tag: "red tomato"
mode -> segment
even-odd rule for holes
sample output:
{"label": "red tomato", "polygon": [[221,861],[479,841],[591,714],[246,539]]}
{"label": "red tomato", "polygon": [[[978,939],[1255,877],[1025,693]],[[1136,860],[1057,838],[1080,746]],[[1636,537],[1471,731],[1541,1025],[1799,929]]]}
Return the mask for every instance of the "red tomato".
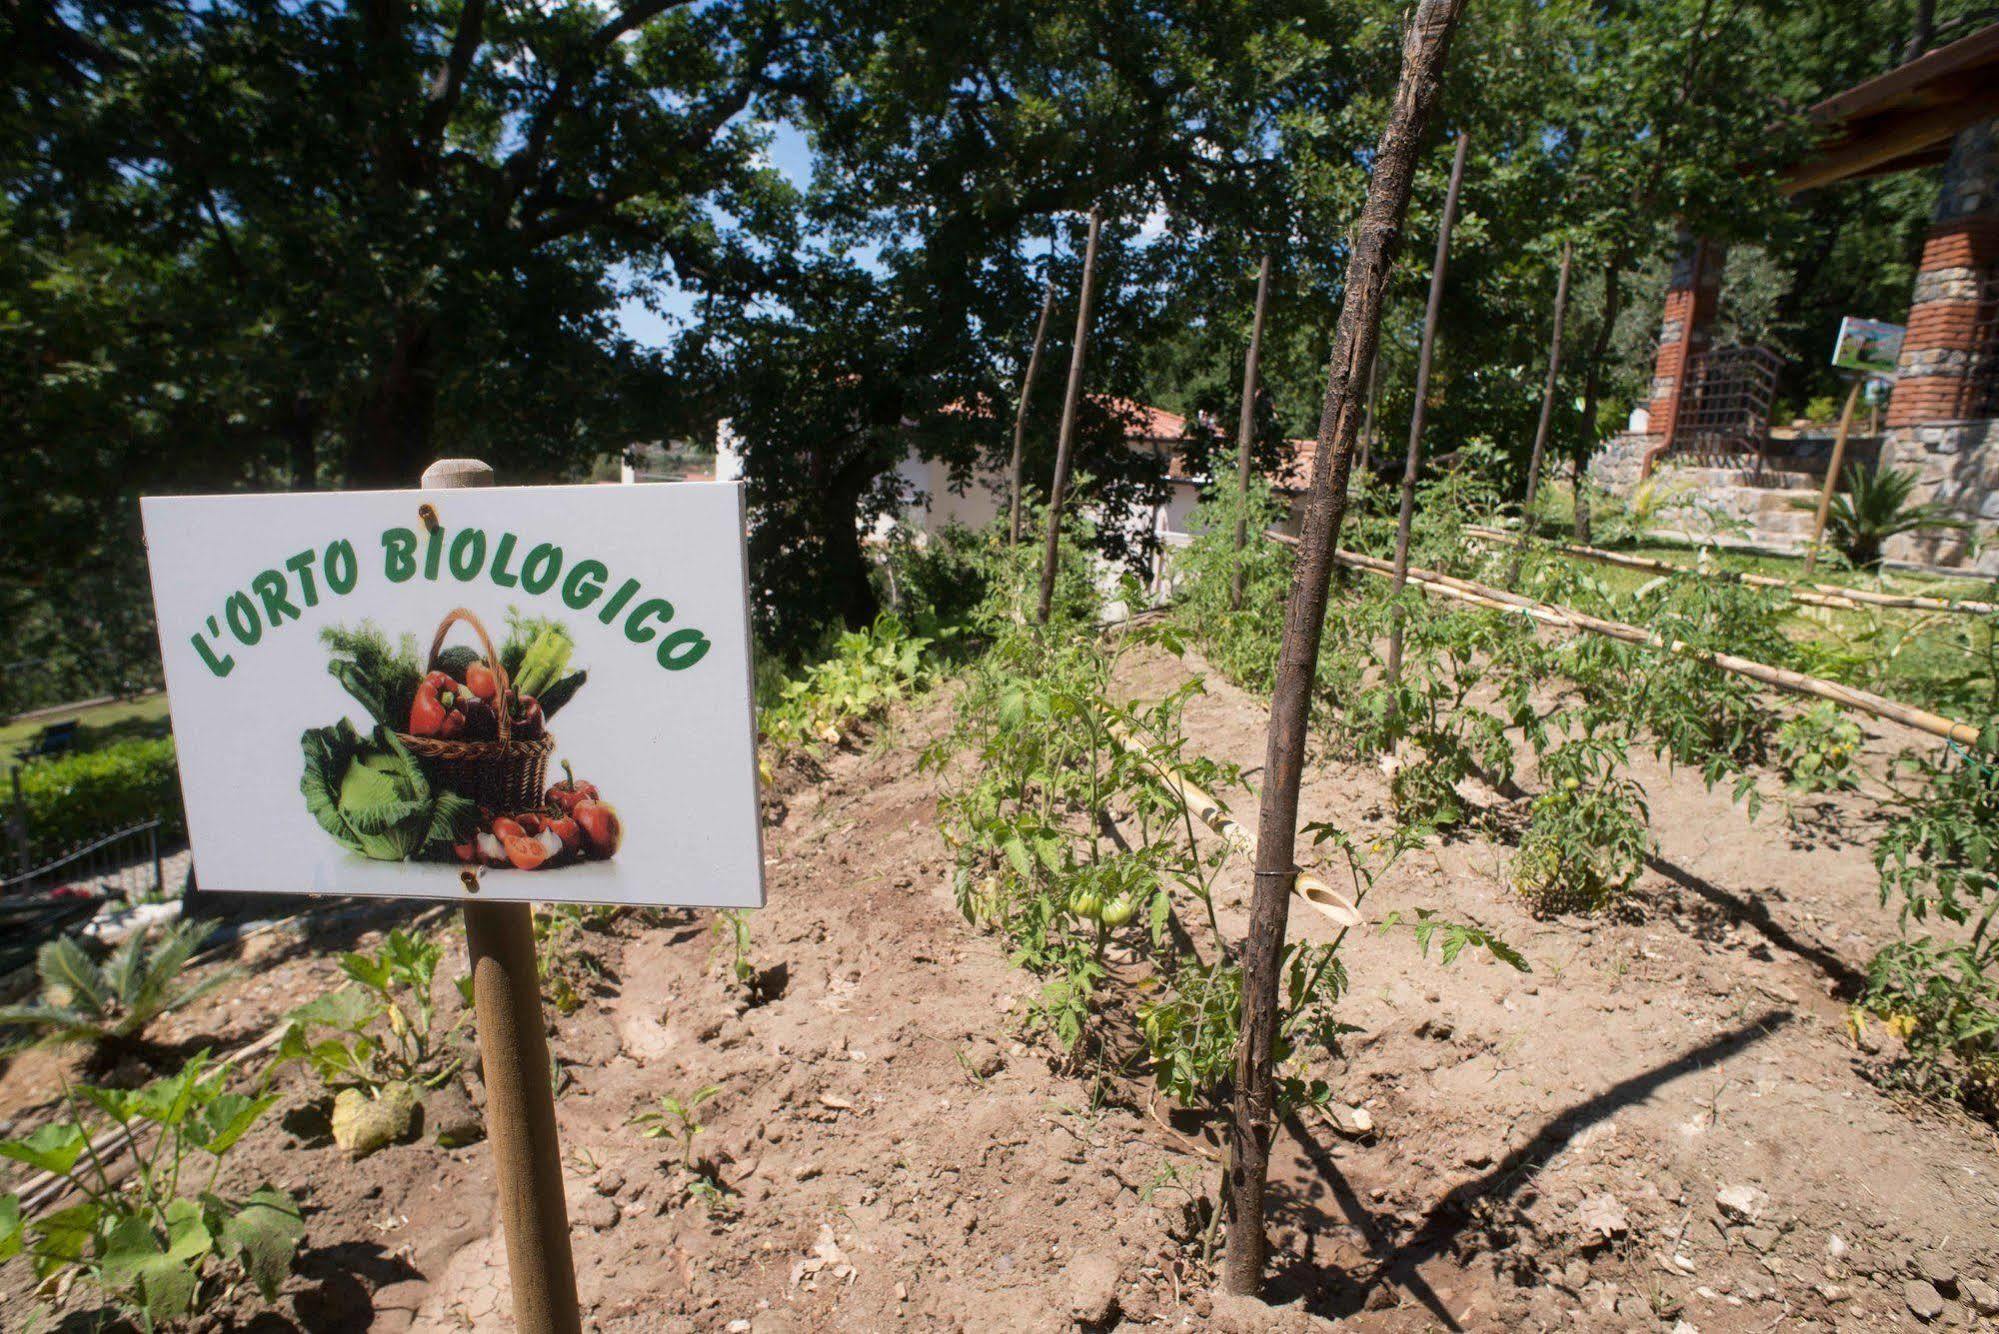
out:
{"label": "red tomato", "polygon": [[465,674],[465,687],[475,697],[484,701],[491,702],[497,697],[499,688],[497,675],[489,665],[483,661],[475,661],[467,667]]}
{"label": "red tomato", "polygon": [[502,839],[508,859],[517,869],[534,870],[540,867],[550,855],[547,848],[535,838],[520,836],[513,836]]}
{"label": "red tomato", "polygon": [[513,838],[528,837],[528,832],[521,823],[512,818],[501,816],[493,821],[491,833],[503,841]]}
{"label": "red tomato", "polygon": [[573,856],[582,852],[583,838],[581,830],[576,820],[566,815],[547,817],[543,823],[543,828],[556,834],[562,843],[565,856]]}

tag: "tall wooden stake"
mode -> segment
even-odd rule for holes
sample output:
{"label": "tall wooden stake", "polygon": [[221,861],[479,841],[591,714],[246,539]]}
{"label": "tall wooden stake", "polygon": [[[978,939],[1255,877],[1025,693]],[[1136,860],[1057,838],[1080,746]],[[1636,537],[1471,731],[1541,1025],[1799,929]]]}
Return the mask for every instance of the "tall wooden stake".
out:
{"label": "tall wooden stake", "polygon": [[1530,456],[1523,507],[1527,522],[1531,527],[1547,441],[1549,436],[1553,409],[1557,394],[1565,312],[1571,272],[1572,246],[1566,239],[1562,248],[1554,307],[1548,365],[1542,402]]}
{"label": "tall wooden stake", "polygon": [[[1405,587],[1416,484],[1422,462],[1422,443],[1435,334],[1447,268],[1448,250],[1468,146],[1468,134],[1461,131],[1457,138],[1435,252],[1419,352],[1415,392],[1400,495],[1400,505],[1394,557],[1395,572],[1391,592],[1398,595]],[[1403,645],[1403,616],[1399,602],[1392,607],[1385,680],[1391,691],[1399,684]]]}
{"label": "tall wooden stake", "polygon": [[1071,359],[1060,428],[1055,472],[1049,500],[1046,543],[1039,595],[1038,622],[1045,624],[1049,619],[1058,563],[1061,515],[1069,480],[1076,418],[1080,398],[1093,296],[1094,272],[1101,222],[1101,208],[1093,205],[1090,216]]}
{"label": "tall wooden stake", "polygon": [[[471,902],[464,905],[483,1082],[487,1093],[486,1121],[507,1252],[515,1327],[522,1334],[581,1334],[579,1307],[567,1219],[546,1032],[541,1009],[531,905],[526,902]],[[493,486],[494,470],[479,460],[445,459],[425,469],[421,484],[430,490]]]}
{"label": "tall wooden stake", "polygon": [[1344,516],[1353,451],[1362,409],[1356,382],[1375,353],[1384,290],[1403,222],[1423,130],[1438,95],[1449,42],[1465,0],[1419,0],[1404,40],[1402,70],[1388,124],[1379,146],[1351,260],[1330,362],[1329,377],[1273,691],[1250,923],[1243,951],[1243,1005],[1227,1169],[1230,1222],[1223,1280],[1230,1292],[1255,1293],[1261,1286],[1266,1253],[1264,1196],[1273,1114],[1271,1058],[1295,852],[1298,798],[1311,698],[1335,552]]}
{"label": "tall wooden stake", "polygon": [[1245,364],[1242,404],[1238,432],[1237,463],[1239,495],[1245,507],[1239,514],[1235,534],[1235,567],[1233,571],[1230,607],[1238,611],[1242,605],[1243,585],[1242,555],[1247,539],[1247,499],[1251,477],[1251,458],[1261,349],[1272,261],[1267,252],[1260,263],[1251,338]]}
{"label": "tall wooden stake", "polygon": [[1852,421],[1865,380],[1864,375],[1855,378],[1843,407],[1827,472],[1817,507],[1804,570],[1805,577],[1809,578],[1814,571],[1833,496],[1844,460]]}
{"label": "tall wooden stake", "polygon": [[[1572,243],[1566,239],[1562,248],[1554,307],[1548,365],[1539,417],[1530,455],[1523,506],[1523,539],[1531,539],[1534,534],[1538,489],[1558,386],[1564,320],[1572,263]],[[1517,582],[1525,547],[1524,541],[1511,558],[1506,581],[1509,590]]]}
{"label": "tall wooden stake", "polygon": [[1009,479],[1009,544],[1018,544],[1020,537],[1020,510],[1023,479],[1023,444],[1031,391],[1037,376],[1055,296],[1052,253],[1044,286],[1044,296],[1038,319],[1030,356],[1022,378],[1013,435]]}

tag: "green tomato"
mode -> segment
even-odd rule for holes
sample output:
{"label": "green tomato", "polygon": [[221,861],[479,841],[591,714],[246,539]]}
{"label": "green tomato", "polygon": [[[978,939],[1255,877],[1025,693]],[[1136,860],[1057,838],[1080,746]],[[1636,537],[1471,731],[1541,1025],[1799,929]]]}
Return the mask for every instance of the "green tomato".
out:
{"label": "green tomato", "polygon": [[1130,921],[1135,914],[1136,906],[1129,897],[1121,895],[1103,907],[1100,920],[1108,928],[1115,929],[1121,927]]}
{"label": "green tomato", "polygon": [[1091,920],[1098,920],[1103,909],[1100,896],[1093,891],[1079,890],[1072,894],[1069,903],[1070,910],[1079,917]]}

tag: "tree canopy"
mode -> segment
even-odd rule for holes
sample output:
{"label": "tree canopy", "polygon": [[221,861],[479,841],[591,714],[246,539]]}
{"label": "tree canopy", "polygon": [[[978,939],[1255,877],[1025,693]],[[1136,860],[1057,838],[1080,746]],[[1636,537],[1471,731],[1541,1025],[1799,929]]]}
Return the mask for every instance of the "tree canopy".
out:
{"label": "tree canopy", "polygon": [[[1058,296],[1028,429],[1028,478],[1048,476],[1078,282],[1080,217],[1097,205],[1107,220],[1079,470],[1113,503],[1156,494],[1158,465],[1125,449],[1116,398],[1182,411],[1218,442],[1233,424],[1257,260],[1275,258],[1259,436],[1267,458],[1312,426],[1347,244],[1393,75],[1404,6],[1396,0],[942,3],[938,0],[210,0],[206,3],[1,0],[0,385],[17,438],[0,463],[0,623],[10,662],[38,664],[80,693],[154,672],[133,501],[142,491],[406,484],[438,453],[479,453],[513,480],[573,478],[637,443],[734,426],[748,467],[767,632],[800,643],[823,618],[863,618],[872,606],[856,529],[894,507],[896,465],[912,447],[964,478],[1004,457],[1045,276]],[[1806,142],[1805,106],[1900,59],[1920,16],[1946,34],[1973,6],[1733,0],[1485,0],[1469,9],[1410,217],[1410,247],[1389,302],[1378,374],[1386,439],[1407,416],[1427,254],[1454,132],[1472,142],[1429,413],[1436,453],[1479,439],[1521,458],[1536,416],[1556,253],[1572,243],[1578,275],[1556,448],[1578,458],[1645,392],[1663,260],[1682,224],[1734,243],[1725,326],[1795,356],[1794,401],[1823,392],[1814,368],[1841,313],[1897,314],[1935,184],[1923,173],[1781,201],[1774,171]],[[625,331],[620,305],[672,299],[683,329],[668,347],[641,345]],[[779,124],[810,143],[811,179],[792,181],[768,157]],[[1143,562],[1145,534],[1105,532],[1111,554]]]}

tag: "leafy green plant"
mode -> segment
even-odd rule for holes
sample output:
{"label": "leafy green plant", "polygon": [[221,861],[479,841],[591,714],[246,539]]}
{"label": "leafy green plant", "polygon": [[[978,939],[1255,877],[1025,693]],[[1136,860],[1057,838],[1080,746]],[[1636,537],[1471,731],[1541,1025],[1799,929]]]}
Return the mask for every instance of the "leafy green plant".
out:
{"label": "leafy green plant", "polygon": [[[1969,525],[1935,502],[1911,499],[1921,477],[1915,469],[1868,468],[1849,466],[1843,474],[1844,489],[1835,492],[1827,516],[1827,533],[1831,541],[1857,569],[1876,570],[1882,563],[1885,544],[1893,537],[1912,532],[1966,529]],[[1793,502],[1798,508],[1815,508],[1817,501],[1801,498]]]}
{"label": "leafy green plant", "polygon": [[[93,1287],[144,1330],[205,1310],[229,1282],[245,1278],[270,1302],[289,1273],[304,1230],[298,1203],[287,1193],[267,1184],[241,1197],[221,1194],[217,1184],[228,1155],[277,1100],[271,1093],[246,1094],[228,1090],[230,1068],[199,1052],[177,1072],[132,1091],[87,1087],[67,1090],[65,1116],[20,1139],[0,1140],[0,1155],[62,1179],[81,1201],[31,1221],[17,1196],[0,1197],[0,1260],[26,1254],[37,1279],[62,1285],[77,1279]],[[116,1181],[92,1143],[98,1120],[120,1128],[130,1140],[137,1169]]]}
{"label": "leafy green plant", "polygon": [[1860,728],[1828,701],[1821,701],[1787,719],[1776,731],[1773,747],[1776,764],[1792,791],[1805,794],[1852,789],[1857,783],[1856,762],[1864,739]]}
{"label": "leafy green plant", "polygon": [[30,859],[47,860],[119,828],[158,818],[162,841],[185,837],[185,827],[174,744],[171,738],[140,738],[116,742],[96,749],[22,764],[13,771],[20,783],[20,808]]}
{"label": "leafy green plant", "polygon": [[640,1113],[633,1117],[631,1124],[638,1128],[641,1136],[648,1139],[671,1139],[677,1147],[680,1165],[690,1171],[699,1171],[693,1141],[707,1129],[698,1118],[699,1108],[722,1091],[718,1084],[701,1088],[684,1098],[669,1094],[659,1095],[655,1109]]}
{"label": "leafy green plant", "polygon": [[1926,935],[1889,944],[1870,962],[1865,989],[1856,1010],[1856,1024],[1868,1013],[1882,1018],[1904,1041],[1907,1059],[1888,1074],[1895,1081],[1917,1092],[1955,1096],[1984,1112],[1999,1110],[1999,950],[1989,938],[1967,943],[1946,943]]}
{"label": "leafy green plant", "polygon": [[438,1029],[433,982],[442,951],[434,941],[395,929],[376,953],[350,952],[341,956],[340,966],[350,983],[293,1009],[278,1051],[279,1059],[302,1061],[332,1090],[358,1089],[371,1098],[393,1083],[432,1089],[448,1081],[463,1065],[450,1040],[471,1017],[470,977],[458,980],[462,1009],[448,1026]]}
{"label": "leafy green plant", "polygon": [[186,1007],[237,977],[240,970],[217,968],[194,980],[183,973],[207,932],[206,924],[183,920],[163,928],[134,932],[100,960],[75,938],[64,937],[46,942],[37,953],[36,967],[41,989],[37,1002],[28,1005],[0,1007],[0,1024],[28,1028],[42,1041],[92,1043],[101,1062],[149,1051],[144,1035],[156,1019]]}
{"label": "leafy green plant", "polygon": [[[1977,746],[1936,761],[1923,756],[1906,759],[1922,782],[1916,793],[1900,801],[1874,852],[1884,904],[1897,897],[1905,938],[1885,948],[1873,963],[1859,1007],[1894,1023],[1905,1039],[1908,1057],[1900,1077],[1925,1091],[1950,1091],[1992,1108],[1999,1069],[1999,824],[1999,719],[1986,725]],[[1906,938],[1909,922],[1926,922],[1933,916],[1960,929],[1956,939]]]}
{"label": "leafy green plant", "polygon": [[477,805],[458,794],[433,787],[408,749],[388,726],[378,725],[370,738],[361,735],[350,720],[344,718],[333,727],[308,729],[301,738],[305,759],[301,789],[309,812],[325,831],[345,847],[376,860],[403,860],[423,855],[442,856],[471,829],[477,818]]}
{"label": "leafy green plant", "polygon": [[1620,897],[1639,876],[1652,843],[1647,827],[1648,810],[1640,787],[1623,772],[1625,743],[1611,732],[1597,731],[1568,740],[1544,755],[1540,773],[1546,789],[1532,803],[1529,827],[1522,837],[1512,870],[1513,883],[1537,915],[1599,911]]}
{"label": "leafy green plant", "polygon": [[603,965],[584,940],[587,930],[608,922],[623,909],[611,905],[544,904],[534,915],[537,972],[543,999],[563,1015],[573,1014],[606,977]]}
{"label": "leafy green plant", "polygon": [[807,667],[800,676],[783,682],[758,710],[763,740],[781,755],[792,752],[816,753],[820,747],[838,744],[857,723],[874,718],[922,684],[925,676],[925,654],[932,640],[911,634],[899,617],[884,613],[866,630],[841,633],[834,642],[830,656]]}
{"label": "leafy green plant", "polygon": [[753,992],[758,978],[758,971],[750,957],[751,933],[748,912],[724,909],[717,912],[710,929],[718,942],[729,950],[729,970],[734,985]]}

